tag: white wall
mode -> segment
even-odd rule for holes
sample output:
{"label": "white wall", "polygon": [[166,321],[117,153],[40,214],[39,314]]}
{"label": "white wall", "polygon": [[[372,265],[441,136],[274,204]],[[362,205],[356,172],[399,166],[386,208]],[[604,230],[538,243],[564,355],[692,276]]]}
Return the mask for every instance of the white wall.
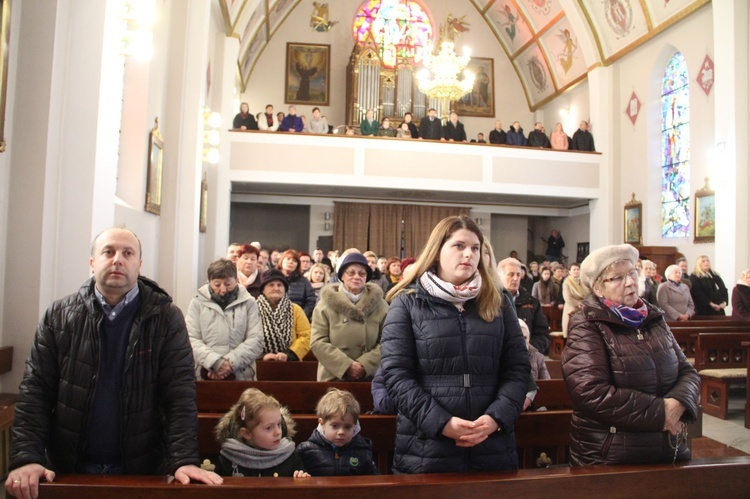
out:
{"label": "white wall", "polygon": [[[331,44],[331,69],[330,106],[321,108],[321,113],[327,116],[330,125],[344,124],[346,99],[346,68],[354,43],[351,32],[351,25],[356,11],[363,2],[359,0],[339,0],[329,3],[330,19],[340,22],[329,31],[324,33],[316,32],[308,26],[312,9],[310,3],[300,2],[275,33],[259,58],[251,76],[245,93],[239,99],[248,102],[252,113],[262,112],[267,103],[274,104],[275,112],[282,111],[286,113],[288,105],[284,103],[283,77],[285,69],[287,42],[326,44]],[[440,1],[426,0],[422,2],[431,13],[436,32],[440,23],[444,22],[450,11],[456,18],[465,15],[471,29],[455,42],[458,50],[467,44],[472,50],[472,56],[494,58],[495,102],[496,118],[459,117],[465,125],[469,138],[475,138],[478,131],[484,132],[486,138],[489,131],[494,128],[495,119],[502,119],[505,128],[516,119],[524,124],[532,123],[533,115],[530,111],[521,85],[510,61],[486,23],[472,5],[462,2],[458,11],[455,5]],[[311,115],[312,106],[297,106],[297,114]]]}
{"label": "white wall", "polygon": [[520,260],[525,262],[527,253],[528,241],[529,217],[525,216],[507,215],[494,214],[491,218],[491,240],[497,261],[500,261],[509,256],[510,252],[516,250]]}

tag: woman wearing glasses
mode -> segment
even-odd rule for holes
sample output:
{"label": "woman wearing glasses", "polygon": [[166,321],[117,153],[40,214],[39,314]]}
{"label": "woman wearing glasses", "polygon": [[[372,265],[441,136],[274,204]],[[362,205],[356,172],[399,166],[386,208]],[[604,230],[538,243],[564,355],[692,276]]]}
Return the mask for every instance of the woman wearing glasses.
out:
{"label": "woman wearing glasses", "polygon": [[319,302],[313,313],[311,348],[319,363],[317,377],[317,381],[330,381],[338,379],[348,381],[362,381],[372,378],[380,365],[380,339],[383,322],[387,312],[388,306],[383,297],[383,290],[376,284],[367,282],[372,278],[372,271],[365,256],[357,252],[346,255],[340,265],[337,273],[340,283],[329,284],[322,289]]}
{"label": "woman wearing glasses", "polygon": [[562,361],[563,375],[573,403],[573,415],[571,425],[571,463],[575,465],[671,462],[690,458],[690,452],[686,444],[685,424],[696,420],[700,390],[699,376],[685,357],[668,328],[661,310],[638,298],[638,275],[635,264],[639,254],[634,247],[625,244],[601,248],[591,253],[581,264],[581,281],[588,290],[580,311],[570,317],[568,338]]}

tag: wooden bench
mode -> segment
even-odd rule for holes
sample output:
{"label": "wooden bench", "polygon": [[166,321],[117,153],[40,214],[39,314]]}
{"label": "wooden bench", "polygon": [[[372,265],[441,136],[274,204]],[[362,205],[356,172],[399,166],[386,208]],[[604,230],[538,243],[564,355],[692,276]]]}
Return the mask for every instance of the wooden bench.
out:
{"label": "wooden bench", "polygon": [[197,394],[196,401],[198,412],[226,412],[239,398],[242,392],[248,388],[256,388],[267,394],[275,397],[293,413],[314,414],[318,400],[332,387],[350,391],[359,402],[362,414],[373,409],[373,405],[370,382],[326,382],[292,381],[196,381]]}
{"label": "wooden bench", "polygon": [[[16,394],[0,393],[0,475],[7,476],[8,471],[11,436],[11,428],[13,421],[17,396]],[[0,347],[0,374],[4,374],[12,371],[13,350],[12,346]]]}
{"label": "wooden bench", "polygon": [[548,359],[544,361],[552,379],[562,379],[562,375],[561,360],[557,359]]}
{"label": "wooden bench", "polygon": [[548,355],[549,355],[550,359],[556,360],[560,360],[566,343],[566,338],[564,332],[550,332],[550,338],[551,342],[550,343]]}
{"label": "wooden bench", "polygon": [[748,375],[746,351],[742,346],[742,341],[750,341],[750,333],[700,333],[696,339],[696,350],[695,365],[701,377],[701,403],[706,414],[723,419],[727,418],[729,389],[732,382],[745,381]]}
{"label": "wooden bench", "polygon": [[317,375],[318,361],[302,361],[275,362],[269,361],[256,361],[256,373],[258,381],[317,381]]}
{"label": "wooden bench", "polygon": [[54,482],[40,484],[40,499],[98,499],[104,497],[136,496],[140,499],[201,499],[212,496],[228,499],[245,499],[253,497],[293,499],[315,497],[349,497],[359,499],[381,499],[389,497],[408,497],[412,499],[453,499],[467,497],[479,498],[501,496],[568,498],[697,497],[713,497],[720,495],[723,499],[746,498],[750,489],[750,457],[698,459],[677,464],[569,467],[472,474],[462,473],[419,475],[388,475],[357,477],[315,477],[307,479],[279,478],[248,478],[226,477],[223,485],[210,487],[200,484],[181,485],[164,476],[57,475]]}
{"label": "wooden bench", "polygon": [[544,315],[547,321],[550,331],[554,332],[562,330],[562,310],[556,305],[552,306],[545,306],[541,307]]}
{"label": "wooden bench", "polygon": [[745,428],[750,429],[750,403],[747,402],[750,401],[750,341],[743,341],[741,344],[745,350],[747,371],[746,390],[745,419]]}

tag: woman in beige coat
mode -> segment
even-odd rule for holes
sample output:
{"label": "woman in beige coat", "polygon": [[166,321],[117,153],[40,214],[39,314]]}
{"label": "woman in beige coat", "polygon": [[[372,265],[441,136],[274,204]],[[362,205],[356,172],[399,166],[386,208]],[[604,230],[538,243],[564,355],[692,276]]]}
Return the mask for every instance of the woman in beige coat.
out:
{"label": "woman in beige coat", "polygon": [[372,277],[372,272],[365,257],[360,253],[350,253],[344,259],[339,267],[337,274],[341,283],[330,284],[323,288],[320,301],[313,312],[311,348],[319,363],[317,377],[317,381],[329,381],[339,379],[349,381],[361,381],[373,377],[380,364],[380,343],[382,327],[388,308],[383,296],[382,290],[378,285],[366,282]]}
{"label": "woman in beige coat", "polygon": [[564,301],[564,305],[562,317],[562,330],[567,338],[568,322],[571,314],[575,313],[580,307],[587,292],[581,282],[580,275],[580,264],[574,263],[569,267],[570,274],[563,282],[562,290]]}

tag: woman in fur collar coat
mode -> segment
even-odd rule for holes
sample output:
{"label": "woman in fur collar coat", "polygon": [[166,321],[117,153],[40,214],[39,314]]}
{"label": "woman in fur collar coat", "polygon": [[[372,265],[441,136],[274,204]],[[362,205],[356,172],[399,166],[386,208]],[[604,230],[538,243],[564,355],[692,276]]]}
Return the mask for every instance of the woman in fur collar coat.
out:
{"label": "woman in fur collar coat", "polygon": [[380,337],[388,306],[383,297],[383,291],[378,285],[366,282],[372,277],[372,272],[365,257],[360,253],[349,253],[341,264],[337,273],[341,283],[327,285],[321,292],[321,298],[313,313],[311,348],[319,363],[317,381],[345,380],[350,381],[359,381],[372,378],[380,365]]}

